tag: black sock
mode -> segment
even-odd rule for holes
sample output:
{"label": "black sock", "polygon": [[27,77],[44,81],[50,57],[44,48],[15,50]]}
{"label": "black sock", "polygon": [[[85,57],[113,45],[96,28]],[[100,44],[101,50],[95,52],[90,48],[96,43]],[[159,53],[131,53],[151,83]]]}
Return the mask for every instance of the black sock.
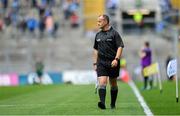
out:
{"label": "black sock", "polygon": [[147,87],[148,81],[148,77],[144,77],[144,89],[148,88]]}
{"label": "black sock", "polygon": [[153,85],[153,80],[150,80],[150,86],[152,89]]}
{"label": "black sock", "polygon": [[98,91],[100,100],[104,105],[105,103],[106,91],[106,86],[101,87],[99,89],[99,93]]}
{"label": "black sock", "polygon": [[118,91],[118,87],[116,85],[115,87],[111,87],[111,106],[115,107],[115,105],[117,97]]}

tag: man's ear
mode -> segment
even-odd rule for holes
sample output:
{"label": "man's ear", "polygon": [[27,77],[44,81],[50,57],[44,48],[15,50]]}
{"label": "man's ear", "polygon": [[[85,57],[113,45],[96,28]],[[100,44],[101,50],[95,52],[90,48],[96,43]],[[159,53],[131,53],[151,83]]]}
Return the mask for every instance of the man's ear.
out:
{"label": "man's ear", "polygon": [[104,25],[108,25],[109,24],[107,20],[106,19],[106,24]]}

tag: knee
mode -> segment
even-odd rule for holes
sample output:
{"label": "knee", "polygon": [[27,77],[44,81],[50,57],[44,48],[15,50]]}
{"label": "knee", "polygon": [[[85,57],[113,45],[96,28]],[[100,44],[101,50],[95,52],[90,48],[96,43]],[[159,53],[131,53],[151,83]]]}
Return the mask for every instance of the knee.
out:
{"label": "knee", "polygon": [[112,86],[110,87],[116,87],[117,85],[117,81],[111,81],[110,85]]}
{"label": "knee", "polygon": [[106,85],[101,85],[100,84],[99,89],[106,89]]}
{"label": "knee", "polygon": [[106,87],[107,83],[107,78],[100,78],[99,81],[99,85],[105,85]]}

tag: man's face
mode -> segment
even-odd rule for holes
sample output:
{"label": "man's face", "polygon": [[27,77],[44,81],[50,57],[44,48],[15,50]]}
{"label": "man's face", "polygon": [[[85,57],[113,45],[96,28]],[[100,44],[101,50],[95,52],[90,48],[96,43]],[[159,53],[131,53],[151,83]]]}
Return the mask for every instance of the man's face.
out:
{"label": "man's face", "polygon": [[97,20],[97,24],[100,29],[104,28],[107,24],[107,22],[104,18],[103,16],[99,16]]}

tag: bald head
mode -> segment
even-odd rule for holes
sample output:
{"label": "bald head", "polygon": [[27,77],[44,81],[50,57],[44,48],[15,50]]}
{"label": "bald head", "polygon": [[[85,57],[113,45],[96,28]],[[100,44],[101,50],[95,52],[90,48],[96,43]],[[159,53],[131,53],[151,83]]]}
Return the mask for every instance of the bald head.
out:
{"label": "bald head", "polygon": [[103,14],[104,15],[100,15],[98,18],[98,22],[97,20],[99,28],[102,29],[109,27],[109,17],[107,15]]}
{"label": "bald head", "polygon": [[102,15],[101,15],[97,18],[103,19],[101,20],[106,20],[109,25],[109,16],[104,14]]}

